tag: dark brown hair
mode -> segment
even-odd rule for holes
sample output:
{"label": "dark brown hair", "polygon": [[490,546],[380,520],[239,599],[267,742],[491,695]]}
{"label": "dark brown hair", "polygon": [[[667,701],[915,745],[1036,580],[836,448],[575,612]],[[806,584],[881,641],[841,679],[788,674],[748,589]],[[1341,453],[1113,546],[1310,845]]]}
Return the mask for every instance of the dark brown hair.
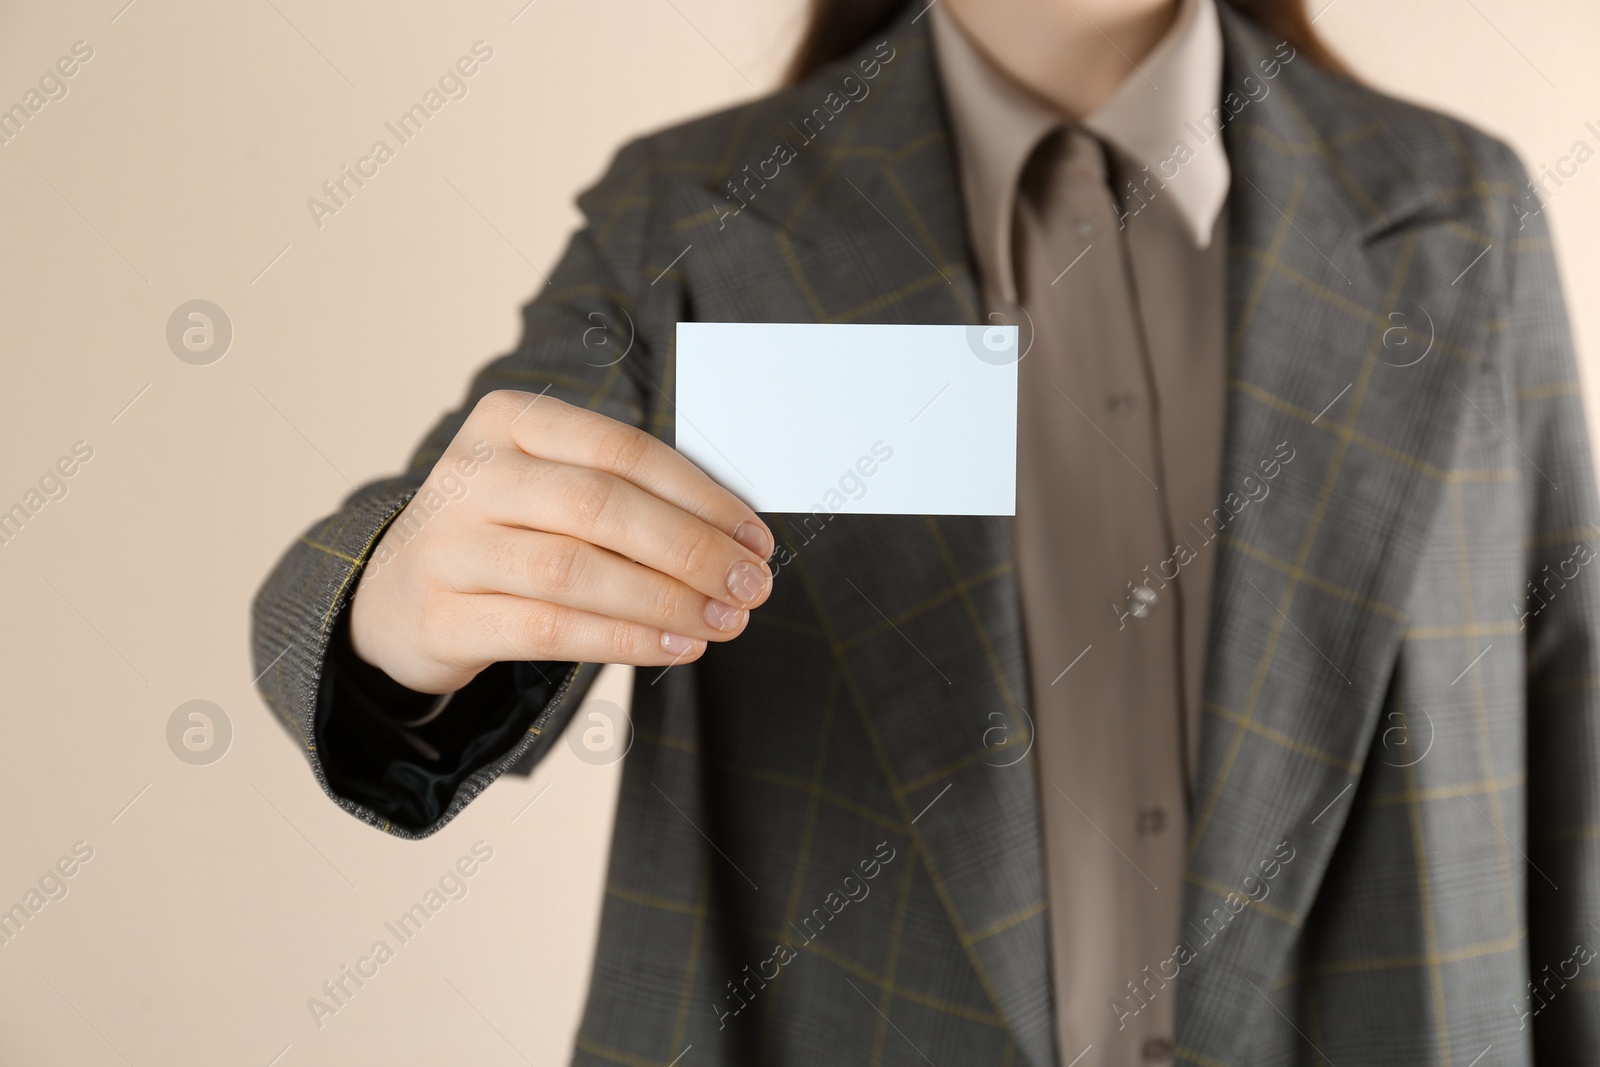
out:
{"label": "dark brown hair", "polygon": [[[849,54],[871,37],[881,34],[914,0],[811,0],[805,31],[787,72],[786,83],[795,85],[826,64]],[[1229,0],[1231,6],[1275,39],[1285,41],[1317,65],[1331,71],[1344,72],[1344,66],[1318,36],[1306,12],[1304,0]]]}

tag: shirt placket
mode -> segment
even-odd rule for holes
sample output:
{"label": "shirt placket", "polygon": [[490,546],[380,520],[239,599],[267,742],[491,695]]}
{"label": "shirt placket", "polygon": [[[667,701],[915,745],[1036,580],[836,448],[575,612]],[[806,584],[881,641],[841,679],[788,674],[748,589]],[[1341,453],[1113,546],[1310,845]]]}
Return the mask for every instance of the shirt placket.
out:
{"label": "shirt placket", "polygon": [[1017,532],[1037,724],[1063,1058],[1091,1049],[1079,1065],[1157,1063],[1170,1057],[1173,988],[1159,973],[1175,942],[1182,889],[1183,754],[1176,604],[1155,568],[1171,549],[1161,482],[1160,444],[1153,381],[1122,234],[1100,144],[1081,130],[1064,129],[1043,141],[1025,172],[1019,199],[1014,258],[1022,304],[1033,322],[1034,346],[1019,368],[1019,494]]}

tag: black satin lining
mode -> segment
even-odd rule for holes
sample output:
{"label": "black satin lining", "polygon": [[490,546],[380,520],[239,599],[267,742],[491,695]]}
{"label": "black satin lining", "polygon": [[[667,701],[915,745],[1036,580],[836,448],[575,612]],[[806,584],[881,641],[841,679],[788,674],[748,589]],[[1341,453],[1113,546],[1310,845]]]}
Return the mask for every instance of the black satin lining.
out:
{"label": "black satin lining", "polygon": [[320,683],[314,728],[317,750],[330,787],[337,796],[361,803],[407,831],[421,832],[439,820],[466,777],[504,756],[521,739],[571,669],[571,664],[510,662],[492,664],[455,695],[437,719],[409,731],[396,723],[424,712],[433,698],[407,689],[355,656],[348,639],[346,610],[336,624]]}

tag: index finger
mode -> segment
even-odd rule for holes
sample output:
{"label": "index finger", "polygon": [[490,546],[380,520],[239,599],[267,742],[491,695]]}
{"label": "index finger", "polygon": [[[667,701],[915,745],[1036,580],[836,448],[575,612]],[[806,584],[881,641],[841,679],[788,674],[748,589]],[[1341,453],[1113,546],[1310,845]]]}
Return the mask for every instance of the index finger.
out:
{"label": "index finger", "polygon": [[747,504],[711,478],[684,455],[639,428],[550,397],[518,402],[509,427],[513,443],[526,454],[547,460],[604,471],[622,479],[692,515],[728,535],[763,560],[770,559],[776,542],[769,528]]}

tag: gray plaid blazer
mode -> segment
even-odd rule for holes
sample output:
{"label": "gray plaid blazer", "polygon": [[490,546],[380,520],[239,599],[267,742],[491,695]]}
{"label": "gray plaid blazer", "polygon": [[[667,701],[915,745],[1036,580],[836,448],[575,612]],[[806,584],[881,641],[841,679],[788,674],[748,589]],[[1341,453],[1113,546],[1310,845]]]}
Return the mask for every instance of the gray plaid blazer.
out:
{"label": "gray plaid blazer", "polygon": [[[1321,71],[1294,61],[1225,130],[1231,164],[1228,399],[1222,487],[1235,486],[1284,441],[1296,451],[1267,502],[1245,509],[1220,538],[1185,901],[1189,951],[1177,979],[1176,1059],[1192,1064],[1469,1064],[1600,1063],[1600,971],[1583,969],[1600,917],[1600,576],[1586,571],[1597,503],[1569,333],[1547,231],[1511,150],[1471,128]],[[1080,1051],[1055,1048],[1036,769],[996,751],[1027,741],[1025,654],[1008,519],[839,516],[820,527],[772,518],[794,556],[745,636],[661,677],[640,671],[592,985],[573,1059],[578,1064],[1061,1064]],[[364,560],[484,392],[506,388],[549,393],[671,438],[675,322],[683,319],[943,323],[981,322],[949,139],[925,26],[906,15],[850,63],[894,49],[865,100],[851,103],[734,218],[719,187],[771,152],[849,73],[840,63],[790,90],[629,143],[580,204],[586,216],[546,291],[526,307],[521,346],[483,369],[460,408],[432,431],[402,476],[364,486],[289,549],[254,603],[254,648],[263,694],[328,786],[313,727],[329,634]],[[459,787],[435,823],[406,829],[330,789],[351,814],[404,838],[432,834],[506,770],[525,770],[552,747],[598,667],[572,664],[554,697]],[[1226,8],[1227,85],[1237,89],[1276,44]],[[619,362],[598,359],[584,332],[603,322],[631,352]]]}

